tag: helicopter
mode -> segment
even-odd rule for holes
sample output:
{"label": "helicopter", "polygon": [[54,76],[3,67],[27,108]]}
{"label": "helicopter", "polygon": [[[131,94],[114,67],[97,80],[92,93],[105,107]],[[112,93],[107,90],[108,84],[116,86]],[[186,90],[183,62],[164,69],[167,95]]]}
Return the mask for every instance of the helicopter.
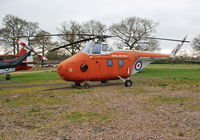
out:
{"label": "helicopter", "polygon": [[6,74],[6,80],[8,80],[10,79],[10,75],[8,73],[14,72],[16,71],[27,70],[31,69],[36,62],[33,61],[33,57],[31,53],[32,53],[36,54],[39,58],[45,61],[48,60],[45,57],[40,55],[34,51],[34,49],[28,46],[24,43],[19,40],[16,40],[17,43],[22,46],[19,53],[16,55],[0,55],[0,74]]}
{"label": "helicopter", "polygon": [[69,44],[58,47],[51,50],[52,51],[64,48],[73,44],[84,42],[96,39],[98,40],[85,43],[82,50],[76,54],[65,60],[60,63],[57,67],[57,72],[64,81],[71,81],[75,83],[74,87],[80,87],[82,82],[85,88],[89,88],[90,86],[87,81],[101,81],[101,83],[105,83],[110,80],[116,80],[121,79],[124,83],[125,87],[132,87],[132,81],[130,80],[130,76],[137,73],[154,61],[157,60],[161,60],[165,59],[174,58],[181,48],[184,42],[190,42],[186,40],[186,36],[183,40],[179,40],[160,38],[156,38],[150,37],[148,38],[156,39],[174,41],[178,41],[182,43],[178,45],[172,50],[171,54],[162,54],[145,52],[133,51],[114,51],[113,47],[105,43],[106,38],[116,37],[115,36],[103,35],[94,35],[92,37],[85,39]]}

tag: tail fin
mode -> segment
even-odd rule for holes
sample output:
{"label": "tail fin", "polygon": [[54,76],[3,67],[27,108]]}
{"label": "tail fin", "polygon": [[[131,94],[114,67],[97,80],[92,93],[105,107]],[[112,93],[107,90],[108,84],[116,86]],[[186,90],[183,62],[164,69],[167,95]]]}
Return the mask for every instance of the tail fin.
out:
{"label": "tail fin", "polygon": [[185,42],[189,42],[187,41],[186,40],[187,36],[185,36],[183,40],[182,39],[181,44],[178,44],[173,50],[170,55],[173,59],[174,58],[180,50],[182,46]]}
{"label": "tail fin", "polygon": [[[18,42],[21,47],[22,45],[22,47],[19,53],[18,52],[18,56],[22,56],[23,55],[29,51],[29,49],[28,49],[26,44],[18,40],[16,41]],[[33,56],[31,53],[30,56],[28,56],[25,60],[24,58],[23,62],[33,62]]]}
{"label": "tail fin", "polygon": [[27,49],[24,47],[22,47],[19,52],[18,55],[18,56],[22,56],[23,54],[27,53]]}
{"label": "tail fin", "polygon": [[[17,41],[18,44],[19,42],[19,45],[23,46],[22,49],[21,48],[19,55],[18,53],[19,56],[24,54],[25,53],[30,50],[35,54],[41,59],[44,61],[47,61],[47,58],[41,55],[40,55],[36,52],[35,52],[33,48],[28,46],[24,43],[19,40],[15,40]],[[26,62],[32,62],[33,60],[33,56],[31,55],[28,57],[27,58],[28,61]]]}

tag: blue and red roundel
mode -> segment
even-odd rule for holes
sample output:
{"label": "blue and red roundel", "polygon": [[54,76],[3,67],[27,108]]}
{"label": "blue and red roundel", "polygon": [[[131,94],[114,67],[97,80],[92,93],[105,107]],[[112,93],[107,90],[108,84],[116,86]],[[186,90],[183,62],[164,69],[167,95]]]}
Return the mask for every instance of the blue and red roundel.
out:
{"label": "blue and red roundel", "polygon": [[140,71],[142,67],[142,61],[139,61],[135,63],[135,69],[136,71]]}

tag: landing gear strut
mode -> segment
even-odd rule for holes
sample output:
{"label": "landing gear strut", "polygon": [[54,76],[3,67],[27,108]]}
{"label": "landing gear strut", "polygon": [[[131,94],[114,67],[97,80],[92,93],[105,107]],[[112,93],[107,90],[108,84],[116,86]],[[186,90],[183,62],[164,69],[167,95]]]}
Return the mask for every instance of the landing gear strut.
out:
{"label": "landing gear strut", "polygon": [[125,87],[131,87],[132,85],[132,81],[129,79],[126,80],[119,76],[117,77],[122,80],[125,84]]}
{"label": "landing gear strut", "polygon": [[5,80],[10,80],[11,78],[10,74],[6,74]]}

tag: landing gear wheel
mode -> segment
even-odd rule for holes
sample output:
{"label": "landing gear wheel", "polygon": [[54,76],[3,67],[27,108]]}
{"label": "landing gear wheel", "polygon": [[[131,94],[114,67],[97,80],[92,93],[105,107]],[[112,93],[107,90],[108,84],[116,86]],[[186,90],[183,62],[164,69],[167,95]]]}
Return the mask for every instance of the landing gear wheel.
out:
{"label": "landing gear wheel", "polygon": [[131,87],[132,85],[132,81],[130,80],[126,80],[125,83],[126,88],[127,87]]}
{"label": "landing gear wheel", "polygon": [[103,84],[106,84],[108,82],[105,80],[100,82]]}
{"label": "landing gear wheel", "polygon": [[5,79],[8,80],[12,79],[11,78],[10,74],[6,74],[6,75]]}
{"label": "landing gear wheel", "polygon": [[81,83],[76,83],[71,85],[73,86],[71,87],[77,88],[79,88],[77,89],[81,88]]}
{"label": "landing gear wheel", "polygon": [[84,86],[84,88],[88,89],[89,87],[90,89],[90,85],[87,83],[85,83]]}
{"label": "landing gear wheel", "polygon": [[81,85],[81,83],[75,83],[76,88],[77,87],[80,87]]}

